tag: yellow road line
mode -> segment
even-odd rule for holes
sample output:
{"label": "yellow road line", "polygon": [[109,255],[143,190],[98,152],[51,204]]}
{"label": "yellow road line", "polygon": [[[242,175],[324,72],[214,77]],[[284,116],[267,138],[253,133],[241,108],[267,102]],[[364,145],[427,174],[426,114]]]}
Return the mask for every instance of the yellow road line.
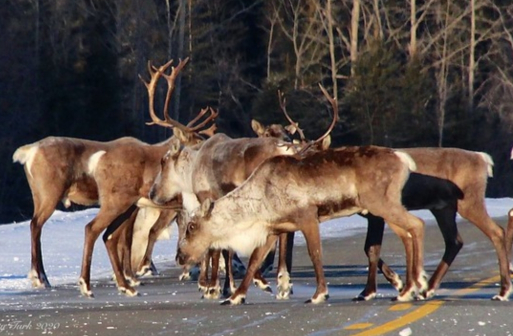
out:
{"label": "yellow road line", "polygon": [[396,304],[389,308],[389,311],[400,311],[410,309],[412,307],[412,303],[398,303],[400,304]]}
{"label": "yellow road line", "polygon": [[409,324],[417,320],[430,314],[438,309],[444,302],[435,300],[436,301],[430,301],[424,304],[415,310],[400,317],[396,319],[380,325],[368,330],[364,331],[360,333],[354,334],[351,336],[373,336],[382,335],[397,329],[401,327]]}
{"label": "yellow road line", "polygon": [[[443,305],[445,301],[433,300],[434,301],[429,301],[413,311],[401,316],[396,319],[359,333],[350,336],[375,336],[384,334],[405,326],[422,318],[436,311]],[[474,292],[492,283],[500,281],[500,277],[499,275],[483,280],[468,287],[455,292],[454,295],[461,296]],[[407,309],[405,305],[399,308]],[[389,309],[392,310],[402,310],[400,309]],[[348,329],[349,327],[343,328]]]}
{"label": "yellow road line", "polygon": [[343,329],[350,330],[356,330],[365,329],[370,327],[374,324],[372,323],[355,323]]}

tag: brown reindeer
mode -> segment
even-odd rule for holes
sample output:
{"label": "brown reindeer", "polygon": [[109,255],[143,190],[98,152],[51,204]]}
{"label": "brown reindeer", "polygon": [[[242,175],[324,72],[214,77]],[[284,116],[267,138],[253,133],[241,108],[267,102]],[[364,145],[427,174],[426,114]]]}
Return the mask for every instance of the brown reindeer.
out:
{"label": "brown reindeer", "polygon": [[[512,290],[508,266],[508,256],[503,229],[490,218],[485,208],[485,195],[487,180],[492,174],[493,161],[488,154],[453,148],[410,148],[400,150],[410,155],[416,163],[418,176],[412,175],[403,189],[403,202],[408,209],[429,209],[435,217],[442,233],[446,247],[443,257],[428,283],[428,289],[425,293],[425,299],[433,296],[443,277],[463,245],[463,241],[458,232],[455,219],[457,213],[480,229],[491,241],[497,253],[501,283],[499,294],[491,298],[495,300],[507,301]],[[383,219],[370,215],[365,247],[365,251],[369,258],[369,277],[365,288],[357,298],[367,300],[373,298],[376,292],[376,283],[375,274],[379,266],[386,278],[398,288],[400,284],[398,276],[379,258],[384,226]]]}
{"label": "brown reindeer", "polygon": [[[103,230],[107,229],[104,235],[104,240],[116,278],[118,289],[130,296],[138,294],[134,288],[128,284],[121,272],[121,263],[117,249],[119,240],[123,230],[118,230],[117,219],[121,216],[127,216],[136,209],[135,205],[140,206],[143,200],[151,206],[156,205],[146,198],[160,167],[161,161],[163,156],[174,141],[173,137],[166,141],[155,145],[148,145],[140,142],[122,146],[117,146],[105,151],[101,151],[94,154],[89,161],[89,169],[97,184],[100,204],[100,209],[96,217],[86,226],[86,230],[81,275],[79,282],[81,292],[86,296],[93,296],[90,287],[90,273],[91,257],[96,239]],[[201,134],[211,135],[215,129],[215,125],[206,130],[198,131],[218,115],[211,109],[203,109],[198,116],[186,126],[168,118],[168,106],[174,87],[174,82],[180,71],[187,64],[187,59],[180,62],[177,67],[171,67],[171,74],[167,75],[165,71],[170,67],[172,61],[158,68],[148,66],[151,77],[150,82],[144,82],[148,90],[150,115],[154,124],[162,125],[166,127],[179,128],[183,134],[182,141],[187,141],[188,145],[200,144],[204,139]],[[154,96],[157,83],[161,77],[166,78],[168,89],[164,106],[164,120],[160,119],[154,111]],[[209,116],[201,122],[194,126],[191,126],[209,111]]]}
{"label": "brown reindeer", "polygon": [[381,215],[404,242],[406,252],[407,278],[406,285],[397,299],[403,301],[414,299],[416,289],[423,291],[428,287],[423,268],[423,222],[407,212],[401,203],[401,190],[415,164],[406,153],[378,147],[345,147],[340,149],[320,151],[307,154],[303,157],[298,155],[273,157],[261,164],[241,186],[215,201],[206,199],[192,217],[184,238],[180,240],[179,263],[193,262],[200,259],[209,247],[222,248],[231,248],[240,253],[252,254],[247,274],[240,287],[225,303],[238,304],[244,301],[248,283],[265,255],[275,242],[279,233],[301,230],[306,238],[308,250],[314,266],[317,282],[317,289],[310,302],[317,303],[324,301],[328,296],[321,260],[321,245],[318,226],[321,221],[362,212],[370,212]]}
{"label": "brown reindeer", "polygon": [[[270,157],[293,152],[288,143],[275,138],[246,138],[232,139],[223,134],[216,134],[203,143],[200,147],[195,148],[182,146],[181,143],[176,143],[163,158],[162,168],[151,190],[150,197],[155,203],[162,204],[181,194],[184,207],[189,212],[198,207],[201,201],[207,198],[219,198],[242,183],[261,162]],[[212,278],[206,286],[206,297],[218,297],[220,293],[220,287],[216,278]],[[228,277],[231,272],[227,269]],[[229,261],[226,267],[230,267]]]}
{"label": "brown reindeer", "polygon": [[[13,161],[24,165],[25,173],[33,196],[34,212],[31,222],[31,269],[29,274],[33,287],[51,287],[44,269],[40,239],[43,225],[51,215],[61,200],[67,208],[72,203],[89,206],[98,205],[99,197],[96,181],[88,173],[90,160],[94,153],[101,151],[107,151],[117,147],[128,148],[142,146],[150,146],[130,137],[126,137],[108,142],[102,142],[63,137],[48,137],[37,142],[17,148],[13,156]],[[155,146],[165,148],[166,143]],[[150,202],[145,202],[143,198],[141,202],[153,206]],[[126,220],[130,220],[131,216],[127,216]],[[156,235],[161,233],[157,230]]]}
{"label": "brown reindeer", "polygon": [[[444,254],[428,283],[428,289],[423,295],[427,298],[431,298],[463,245],[463,241],[458,232],[456,221],[457,213],[478,227],[491,241],[497,253],[501,283],[500,293],[491,299],[504,301],[508,299],[511,292],[510,278],[507,269],[507,258],[509,254],[513,237],[513,216],[510,216],[506,246],[502,243],[504,235],[502,228],[495,223],[487,214],[484,202],[487,178],[492,176],[493,161],[488,154],[453,148],[416,148],[414,149],[399,149],[411,155],[417,165],[417,172],[411,174],[402,192],[402,202],[408,210],[428,209],[432,212],[442,233],[446,245]],[[356,300],[369,300],[375,298],[377,285],[376,277],[377,269],[381,270],[387,280],[399,291],[402,287],[402,282],[400,278],[380,257],[380,252],[384,228],[384,219],[367,213],[368,227],[364,250],[369,259],[369,269],[367,283],[363,291],[357,296]],[[287,291],[279,291],[280,296],[289,296]],[[286,263],[290,273],[290,256]],[[287,249],[291,248],[293,244],[288,244]],[[282,273],[287,275],[282,267]]]}
{"label": "brown reindeer", "polygon": [[37,142],[17,148],[13,156],[13,161],[21,163],[24,167],[25,173],[33,196],[34,211],[30,226],[31,230],[31,268],[28,276],[34,288],[51,287],[44,269],[41,248],[41,234],[43,226],[54,211],[60,201],[68,208],[72,203],[89,206],[98,204],[98,192],[95,180],[87,174],[88,161],[92,154],[100,150],[107,150],[122,144],[129,144],[137,140],[130,138],[123,138],[108,142],[100,142],[81,139],[61,137],[48,137]]}

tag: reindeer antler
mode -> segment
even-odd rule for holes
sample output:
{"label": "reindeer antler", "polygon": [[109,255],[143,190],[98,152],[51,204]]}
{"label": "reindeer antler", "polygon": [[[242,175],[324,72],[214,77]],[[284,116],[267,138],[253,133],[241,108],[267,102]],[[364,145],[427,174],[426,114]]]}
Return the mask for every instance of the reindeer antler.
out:
{"label": "reindeer antler", "polygon": [[320,137],[314,141],[311,141],[298,152],[297,155],[301,155],[303,154],[316,144],[321,142],[330,134],[339,118],[338,113],[338,103],[336,99],[330,96],[325,88],[320,84],[319,85],[320,89],[331,105],[333,110],[333,119],[327,131]]}
{"label": "reindeer antler", "polygon": [[282,90],[278,90],[278,98],[280,107],[286,118],[294,129],[297,131],[300,136],[301,143],[306,143],[307,141],[301,128],[299,128],[299,123],[296,123],[288,114],[286,108],[286,99],[284,96],[283,92],[280,91]]}
{"label": "reindeer antler", "polygon": [[[157,68],[148,61],[148,71],[150,75],[150,81],[146,82],[139,74],[139,77],[146,87],[149,95],[149,111],[152,122],[148,122],[147,125],[157,125],[170,128],[176,127],[187,133],[195,133],[209,122],[213,120],[217,117],[218,113],[211,108],[202,109],[194,119],[186,125],[184,125],[170,117],[168,109],[171,97],[175,87],[175,81],[181,70],[185,67],[189,60],[188,56],[185,60],[180,60],[178,65],[175,67],[171,67],[171,72],[169,75],[165,73],[174,61],[172,60]],[[158,81],[162,76],[166,79],[168,87],[163,111],[164,119],[161,119],[156,115],[154,107],[154,100],[155,92]],[[210,110],[210,116],[206,118],[200,125],[193,126],[199,119],[205,115]],[[212,127],[210,129],[198,133],[209,134],[216,129]]]}

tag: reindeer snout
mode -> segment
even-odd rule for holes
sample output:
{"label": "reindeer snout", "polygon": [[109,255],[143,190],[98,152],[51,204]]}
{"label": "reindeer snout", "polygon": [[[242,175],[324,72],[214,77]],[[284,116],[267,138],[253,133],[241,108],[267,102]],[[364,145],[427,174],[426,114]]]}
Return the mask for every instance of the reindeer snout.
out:
{"label": "reindeer snout", "polygon": [[156,191],[154,186],[152,186],[152,188],[151,188],[148,196],[151,200],[155,200],[154,199],[156,195]]}
{"label": "reindeer snout", "polygon": [[178,248],[176,255],[176,262],[180,265],[182,266],[186,264],[188,259],[184,253],[179,249]]}
{"label": "reindeer snout", "polygon": [[151,189],[148,196],[150,200],[151,200],[156,204],[161,205],[165,203],[162,199],[158,194],[158,191],[154,184]]}

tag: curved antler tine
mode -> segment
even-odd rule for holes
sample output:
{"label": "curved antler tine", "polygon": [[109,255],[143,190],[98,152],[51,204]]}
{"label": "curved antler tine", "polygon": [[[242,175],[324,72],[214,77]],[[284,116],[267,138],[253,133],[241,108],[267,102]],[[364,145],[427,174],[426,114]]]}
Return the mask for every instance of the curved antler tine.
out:
{"label": "curved antler tine", "polygon": [[171,96],[174,91],[175,85],[175,81],[178,75],[183,68],[188,63],[189,57],[184,60],[179,60],[179,64],[175,67],[171,67],[171,72],[168,76],[164,71],[172,64],[172,60],[165,65],[165,69],[163,65],[162,75],[166,80],[168,84],[168,90],[166,96],[164,107],[164,115],[165,121],[170,122],[172,120],[169,116],[168,110],[170,101],[171,100]]}
{"label": "curved antler tine", "polygon": [[329,127],[325,133],[320,137],[316,140],[309,143],[300,150],[297,154],[297,155],[301,155],[303,154],[309,149],[313,146],[318,143],[320,143],[330,134],[339,118],[338,115],[338,103],[336,99],[330,96],[325,88],[320,84],[319,85],[319,86],[323,94],[328,100],[330,102],[333,109],[333,119]]}
{"label": "curved antler tine", "polygon": [[200,132],[198,133],[203,134],[209,137],[212,137],[217,129],[217,125],[216,124],[212,124],[208,129],[200,131]]}
{"label": "curved antler tine", "polygon": [[318,143],[323,141],[331,132],[334,128],[339,118],[338,111],[338,104],[337,99],[334,98],[330,96],[325,88],[320,84],[319,85],[319,86],[323,94],[331,104],[333,111],[333,119],[327,131],[318,139],[314,141],[314,143]]}
{"label": "curved antler tine", "polygon": [[204,121],[197,125],[193,127],[191,127],[191,130],[196,131],[201,128],[203,127],[209,122],[215,119],[218,115],[218,111],[215,111],[213,108],[209,107],[208,106],[208,111],[210,111],[210,116],[207,117]]}
{"label": "curved antler tine", "polygon": [[207,108],[201,109],[197,116],[187,124],[188,127],[192,127],[201,117],[203,117],[208,110],[208,106]]}
{"label": "curved antler tine", "polygon": [[295,128],[299,135],[302,143],[306,143],[307,141],[301,128],[299,128],[299,123],[296,123],[288,114],[286,108],[286,99],[284,96],[283,92],[280,91],[282,90],[278,90],[278,98],[280,107],[286,118],[293,127]]}
{"label": "curved antler tine", "polygon": [[[159,67],[152,66],[150,61],[148,64],[148,70],[150,74],[150,81],[146,82],[143,80],[147,89],[149,97],[149,111],[152,122],[147,123],[147,125],[152,125],[156,124],[165,127],[173,128],[174,127],[178,127],[188,132],[191,132],[187,127],[170,118],[168,114],[168,108],[171,94],[174,88],[174,80],[178,74],[179,71],[177,71],[173,68],[171,76],[172,80],[168,79],[169,76],[164,73],[170,67],[174,60],[171,60]],[[154,97],[157,83],[161,76],[164,76],[168,82],[168,90],[164,107],[164,120],[160,119],[156,114],[154,108]],[[180,62],[179,69],[180,71],[186,63]]]}

